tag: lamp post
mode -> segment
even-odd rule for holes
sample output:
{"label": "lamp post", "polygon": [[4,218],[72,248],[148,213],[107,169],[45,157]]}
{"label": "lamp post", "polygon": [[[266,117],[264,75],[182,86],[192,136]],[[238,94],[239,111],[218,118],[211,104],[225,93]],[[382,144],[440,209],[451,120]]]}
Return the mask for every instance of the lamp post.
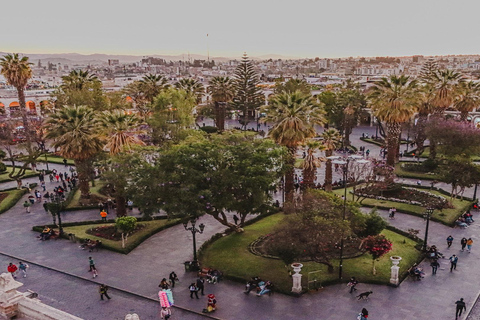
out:
{"label": "lamp post", "polygon": [[[359,155],[352,155],[348,156],[343,156],[345,157],[337,156],[331,156],[326,158],[334,161],[331,162],[342,166],[343,172],[344,196],[342,221],[345,221],[346,217],[346,212],[347,190],[347,184],[349,164],[352,161],[367,163],[369,160],[363,160],[363,157]],[[342,279],[343,275],[343,260],[344,238],[344,232],[342,227],[340,247],[339,268],[339,279]]]}
{"label": "lamp post", "polygon": [[426,220],[426,227],[424,241],[422,249],[424,252],[427,250],[427,241],[428,237],[429,225],[430,218],[434,210],[434,208],[428,207],[426,211],[426,213],[424,213],[424,217]]}
{"label": "lamp post", "polygon": [[45,155],[45,160],[47,171],[49,171],[49,166],[47,158],[47,154],[49,150],[47,149],[45,149],[44,152],[45,152],[44,157]]}
{"label": "lamp post", "polygon": [[190,219],[190,228],[188,225],[188,221],[183,222],[184,227],[186,231],[191,231],[193,238],[193,261],[192,266],[193,264],[194,268],[198,268],[198,264],[196,248],[196,233],[198,233],[202,234],[204,230],[205,226],[202,222],[197,230],[196,225],[197,218],[195,218],[195,217]]}

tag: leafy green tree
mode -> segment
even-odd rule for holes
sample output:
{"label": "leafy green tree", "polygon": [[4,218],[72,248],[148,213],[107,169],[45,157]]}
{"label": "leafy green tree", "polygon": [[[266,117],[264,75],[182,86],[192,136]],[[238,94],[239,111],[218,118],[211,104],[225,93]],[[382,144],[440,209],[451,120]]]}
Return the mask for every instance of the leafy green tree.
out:
{"label": "leafy green tree", "polygon": [[87,71],[77,70],[73,70],[67,75],[62,77],[62,83],[60,87],[63,91],[79,90],[80,91],[84,89],[90,88],[95,83],[101,82],[100,81],[95,74],[91,74]]}
{"label": "leafy green tree", "polygon": [[149,74],[142,78],[139,83],[140,87],[139,87],[144,97],[149,103],[153,103],[155,98],[160,92],[169,88],[168,79],[161,75],[157,75]]}
{"label": "leafy green tree", "polygon": [[365,229],[358,234],[360,237],[375,236],[379,234],[386,228],[387,224],[387,223],[382,217],[378,215],[376,208],[374,208],[367,216],[367,217],[364,222],[365,224]]}
{"label": "leafy green tree", "polygon": [[135,230],[137,223],[137,219],[134,217],[118,217],[115,221],[115,227],[120,233],[121,231],[122,239],[122,248],[125,248],[125,245],[128,239],[128,235]]}
{"label": "leafy green tree", "polygon": [[140,119],[135,115],[125,113],[124,111],[117,110],[115,111],[106,111],[101,114],[99,118],[99,123],[102,127],[102,131],[107,141],[105,148],[112,154],[117,154],[123,150],[130,151],[133,145],[144,145],[144,143],[136,136],[142,132],[137,129],[140,124]]}
{"label": "leafy green tree", "polygon": [[372,272],[374,276],[376,274],[375,261],[387,253],[392,250],[392,243],[383,235],[373,235],[366,238],[363,243],[363,248],[371,254],[372,258]]}
{"label": "leafy green tree", "polygon": [[323,150],[325,149],[324,145],[320,142],[312,139],[306,142],[307,151],[306,156],[303,163],[303,167],[304,187],[307,188],[315,188],[315,178],[317,169],[320,165],[319,159],[315,157],[315,151],[319,150]]}
{"label": "leafy green tree", "polygon": [[295,156],[298,145],[302,144],[309,138],[315,137],[316,133],[314,125],[320,125],[324,123],[324,112],[315,99],[310,95],[306,95],[297,91],[293,93],[282,93],[271,98],[269,105],[262,108],[262,112],[267,114],[261,121],[272,123],[273,127],[269,132],[269,137],[273,139],[277,144],[287,147],[289,153],[288,164],[289,166],[285,176],[285,200],[287,204],[292,205],[294,198],[294,170]]}
{"label": "leafy green tree", "polygon": [[215,115],[215,122],[220,132],[224,130],[225,117],[225,113],[229,103],[233,99],[235,92],[233,81],[228,77],[224,77],[219,76],[211,78],[207,92],[211,95],[214,105]]}
{"label": "leafy green tree", "polygon": [[480,84],[472,81],[468,82],[463,82],[458,85],[456,95],[455,94],[454,106],[461,114],[461,120],[466,121],[469,113],[476,109],[480,103]]}
{"label": "leafy green tree", "polygon": [[311,94],[311,85],[307,83],[304,79],[294,79],[292,78],[285,82],[280,81],[276,81],[274,90],[275,94],[286,93],[292,93],[296,91],[299,91],[307,95]]}
{"label": "leafy green tree", "polygon": [[444,161],[443,165],[439,167],[439,173],[440,175],[439,180],[452,186],[451,194],[451,198],[456,197],[463,194],[466,188],[469,188],[480,182],[480,171],[477,165],[472,162],[470,158],[461,155],[449,158]]}
{"label": "leafy green tree", "polygon": [[332,161],[328,157],[332,156],[334,151],[335,150],[340,147],[341,141],[341,136],[339,132],[335,129],[328,129],[323,132],[321,136],[323,145],[325,150],[325,155],[327,159],[325,167],[325,191],[330,192],[332,191]]}
{"label": "leafy green tree", "polygon": [[62,84],[53,94],[55,101],[56,110],[67,105],[87,105],[96,110],[104,110],[108,108],[108,100],[104,93],[101,81],[94,75],[89,73],[88,71],[72,70],[68,75],[62,77]]}
{"label": "leafy green tree", "polygon": [[202,83],[197,80],[190,78],[184,78],[175,83],[175,87],[178,89],[182,89],[194,97],[197,104],[201,103],[202,98],[205,93],[205,89]]}
{"label": "leafy green tree", "polygon": [[416,110],[418,98],[416,89],[417,85],[416,81],[411,79],[407,76],[392,76],[389,78],[383,78],[375,84],[370,95],[370,102],[376,116],[381,120],[386,122],[387,130],[387,165],[394,166],[399,156],[399,148],[401,132],[401,124],[411,119]]}
{"label": "leafy green tree", "polygon": [[85,106],[66,106],[52,114],[47,118],[45,127],[46,131],[46,138],[54,139],[53,146],[59,148],[59,152],[62,157],[74,160],[78,174],[79,186],[83,198],[89,198],[89,186],[88,182],[92,166],[92,160],[96,154],[102,151],[103,143],[94,110]]}
{"label": "leafy green tree", "polygon": [[248,125],[249,119],[256,109],[265,103],[265,99],[261,89],[257,86],[260,82],[257,72],[255,71],[252,63],[245,52],[240,63],[235,70],[233,84],[235,91],[235,95],[233,99],[232,106],[236,109],[241,110],[243,114],[240,121],[244,128]]}

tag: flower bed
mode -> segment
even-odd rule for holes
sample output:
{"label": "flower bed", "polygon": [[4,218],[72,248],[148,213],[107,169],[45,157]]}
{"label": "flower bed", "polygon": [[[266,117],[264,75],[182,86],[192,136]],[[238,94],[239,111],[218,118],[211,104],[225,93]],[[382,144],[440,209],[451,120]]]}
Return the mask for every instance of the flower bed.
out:
{"label": "flower bed", "polygon": [[[122,240],[121,233],[116,232],[115,226],[113,225],[104,225],[96,227],[87,230],[86,233],[94,236],[116,241],[120,241]],[[137,224],[136,228],[128,235],[130,236],[141,230],[145,228],[145,225],[141,224]]]}

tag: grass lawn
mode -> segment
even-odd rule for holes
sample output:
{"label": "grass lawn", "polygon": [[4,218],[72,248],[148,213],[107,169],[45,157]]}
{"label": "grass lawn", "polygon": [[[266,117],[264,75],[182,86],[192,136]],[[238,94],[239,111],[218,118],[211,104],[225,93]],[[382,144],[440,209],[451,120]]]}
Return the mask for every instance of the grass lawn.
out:
{"label": "grass lawn", "polygon": [[[95,180],[95,187],[90,187],[90,190],[91,194],[101,198],[107,199],[107,197],[99,192],[102,187],[105,186],[106,182],[102,180]],[[68,209],[76,208],[80,208],[83,207],[80,203],[80,201],[81,191],[77,188],[71,200],[66,207]]]}
{"label": "grass lawn", "polygon": [[[454,208],[450,209],[445,209],[441,211],[435,210],[432,216],[432,220],[440,222],[451,226],[457,218],[472,206],[472,201],[461,200],[455,198],[452,202]],[[362,206],[373,207],[384,209],[388,209],[394,207],[401,212],[416,215],[422,217],[426,210],[425,208],[421,206],[389,201],[372,199],[370,198],[365,198],[361,203]],[[438,191],[431,190],[427,191],[435,195],[441,195],[449,200],[451,199]],[[347,188],[347,200],[351,200],[352,196],[350,192],[353,188]],[[343,195],[344,189],[338,189],[333,191],[335,193],[339,195]],[[417,190],[426,191],[423,189],[419,189]]]}
{"label": "grass lawn", "polygon": [[[64,158],[62,157],[57,156],[53,155],[47,155],[47,162],[51,163],[60,164],[64,164],[63,161]],[[41,156],[37,159],[41,162],[45,163],[45,156]],[[67,164],[70,165],[74,165],[74,161],[70,159],[67,159]]]}
{"label": "grass lawn", "polygon": [[145,228],[129,237],[125,248],[122,248],[121,241],[116,241],[94,236],[85,232],[90,228],[102,226],[113,225],[115,223],[95,224],[83,225],[64,227],[64,231],[66,234],[71,233],[75,234],[76,238],[82,240],[87,238],[93,240],[98,240],[102,241],[103,247],[110,250],[122,253],[128,253],[139,245],[148,238],[153,235],[162,230],[172,226],[178,223],[178,219],[173,220],[161,219],[162,220],[145,221],[137,222],[146,226]]}
{"label": "grass lawn", "polygon": [[1,194],[7,194],[7,197],[3,199],[0,203],[0,213],[2,213],[8,210],[16,204],[20,199],[27,191],[27,189],[23,189],[19,190],[12,190],[1,192],[0,193]]}
{"label": "grass lawn", "polygon": [[[263,279],[272,281],[278,290],[287,293],[291,291],[292,281],[288,269],[281,260],[270,259],[254,255],[248,249],[249,244],[259,237],[272,232],[276,224],[284,218],[284,213],[278,213],[263,219],[245,228],[245,233],[235,233],[217,240],[202,252],[200,260],[203,266],[215,268],[221,271],[229,278],[246,281],[256,275]],[[393,250],[384,257],[376,262],[377,276],[372,275],[372,260],[370,255],[366,254],[356,258],[344,260],[344,280],[354,276],[361,282],[381,283],[385,284],[389,283],[391,263],[389,257],[395,255],[400,255],[403,259],[400,265],[402,273],[406,272],[409,266],[418,261],[420,254],[415,248],[415,242],[405,237],[387,230],[383,230],[386,237],[393,242]],[[338,260],[331,260],[335,268],[334,273],[328,273],[326,265],[313,262],[301,262],[305,265],[302,270],[302,284],[306,289],[308,280],[308,272],[317,271],[318,279],[322,284],[337,282],[338,274]]]}
{"label": "grass lawn", "polygon": [[[420,156],[420,158],[429,158],[430,154],[430,150],[429,146],[426,146],[424,149],[423,153]],[[475,155],[471,157],[472,161],[480,161],[480,157],[479,155]],[[413,156],[413,152],[416,152],[416,148],[408,153],[409,154],[412,156]],[[442,154],[437,152],[437,155],[440,159],[442,156]]]}
{"label": "grass lawn", "polygon": [[422,172],[415,172],[407,171],[402,168],[402,163],[409,163],[407,162],[400,162],[395,165],[395,173],[396,173],[398,177],[409,178],[417,179],[430,180],[436,180],[439,176],[435,174],[426,173]]}
{"label": "grass lawn", "polygon": [[[11,166],[7,166],[7,170],[5,172],[1,173],[0,174],[0,183],[11,181],[15,180],[13,179],[12,179],[8,176],[11,171],[12,173],[13,168]],[[33,170],[28,169],[25,171],[25,175],[21,178],[26,178],[39,175],[40,174],[32,171]],[[16,171],[17,173],[19,169],[19,168],[17,166]]]}

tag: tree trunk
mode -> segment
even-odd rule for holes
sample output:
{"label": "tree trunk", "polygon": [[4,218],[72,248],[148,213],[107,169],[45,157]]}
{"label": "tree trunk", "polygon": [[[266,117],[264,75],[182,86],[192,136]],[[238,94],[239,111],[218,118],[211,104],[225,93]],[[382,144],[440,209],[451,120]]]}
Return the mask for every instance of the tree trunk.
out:
{"label": "tree trunk", "polygon": [[461,111],[460,118],[461,121],[466,122],[468,117],[469,113],[468,111]]}
{"label": "tree trunk", "polygon": [[420,113],[418,118],[417,121],[416,127],[415,142],[417,146],[417,154],[420,155],[424,150],[424,143],[427,137],[425,132],[426,126],[428,119],[428,114],[426,114]]}
{"label": "tree trunk", "polygon": [[23,125],[25,132],[26,143],[26,147],[28,154],[32,153],[31,139],[31,135],[29,123],[27,116],[26,103],[25,99],[24,88],[22,87],[16,87],[18,95],[19,100],[20,110],[22,118]]}
{"label": "tree trunk", "polygon": [[116,213],[117,217],[122,217],[127,215],[126,206],[126,200],[124,196],[117,196],[115,197],[116,205]]}
{"label": "tree trunk", "polygon": [[[325,191],[330,192],[332,191],[332,163],[330,159],[327,159],[325,167],[325,180],[324,184],[325,188]],[[333,152],[332,150],[328,150],[325,152],[326,156],[327,157],[332,156]]]}
{"label": "tree trunk", "polygon": [[288,155],[288,160],[287,164],[288,166],[287,170],[285,174],[285,205],[290,205],[291,207],[294,203],[294,171],[295,159],[296,147],[289,147],[288,150],[289,150]]}
{"label": "tree trunk", "polygon": [[399,123],[394,122],[390,122],[388,123],[387,124],[387,165],[393,167],[395,166],[397,155],[399,139],[401,132],[401,127]]}
{"label": "tree trunk", "polygon": [[89,186],[89,177],[90,179],[89,170],[90,166],[88,165],[88,161],[83,161],[75,160],[75,165],[77,170],[79,183],[79,188],[81,192],[81,198],[88,198],[90,197]]}
{"label": "tree trunk", "polygon": [[375,275],[376,275],[375,258],[374,260],[373,258],[372,263],[372,274]]}
{"label": "tree trunk", "polygon": [[[305,159],[304,160],[304,167],[303,172],[304,184],[305,190],[309,188],[314,188],[315,186],[314,180],[316,171],[315,157],[313,153],[309,150],[307,155]],[[305,165],[308,164],[308,166]]]}

